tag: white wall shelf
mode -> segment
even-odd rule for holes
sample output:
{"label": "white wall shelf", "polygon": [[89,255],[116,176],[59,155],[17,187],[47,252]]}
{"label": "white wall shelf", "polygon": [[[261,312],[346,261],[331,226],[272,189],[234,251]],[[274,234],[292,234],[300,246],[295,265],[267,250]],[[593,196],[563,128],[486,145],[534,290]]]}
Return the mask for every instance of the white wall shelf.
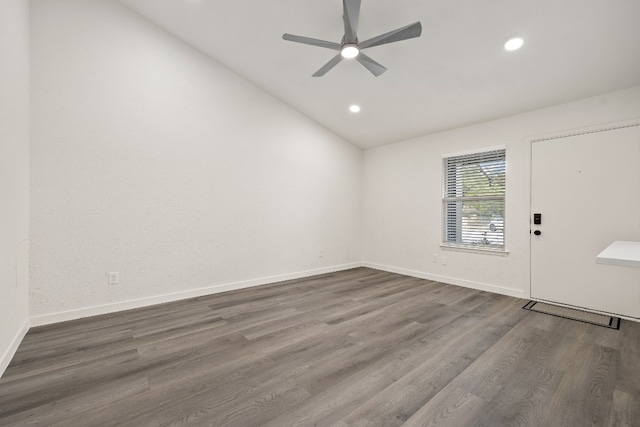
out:
{"label": "white wall shelf", "polygon": [[640,268],[640,242],[630,241],[615,241],[596,256],[596,263],[599,264],[619,266]]}

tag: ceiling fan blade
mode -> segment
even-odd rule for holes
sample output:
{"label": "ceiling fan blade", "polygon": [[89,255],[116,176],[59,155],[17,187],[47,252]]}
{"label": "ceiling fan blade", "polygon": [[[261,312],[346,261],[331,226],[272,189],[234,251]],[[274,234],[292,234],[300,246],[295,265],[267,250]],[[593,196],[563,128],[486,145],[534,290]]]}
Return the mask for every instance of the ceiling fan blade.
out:
{"label": "ceiling fan blade", "polygon": [[343,0],[343,5],[344,17],[343,15],[345,30],[345,37],[344,42],[349,44],[353,44],[357,43],[357,31],[358,27],[361,3],[361,0]]}
{"label": "ceiling fan blade", "polygon": [[339,53],[320,69],[315,73],[314,72],[313,77],[319,77],[323,76],[329,71],[337,65],[343,58],[341,54]]}
{"label": "ceiling fan blade", "polygon": [[360,52],[356,58],[361,64],[375,76],[377,77],[384,73],[387,69],[387,68],[378,63],[366,55]]}
{"label": "ceiling fan blade", "polygon": [[420,21],[412,24],[364,41],[359,44],[361,50],[362,49],[372,47],[418,37],[421,35],[422,27]]}
{"label": "ceiling fan blade", "polygon": [[322,40],[306,37],[289,34],[283,34],[283,39],[289,41],[315,46],[322,47],[334,50],[340,50],[342,44]]}

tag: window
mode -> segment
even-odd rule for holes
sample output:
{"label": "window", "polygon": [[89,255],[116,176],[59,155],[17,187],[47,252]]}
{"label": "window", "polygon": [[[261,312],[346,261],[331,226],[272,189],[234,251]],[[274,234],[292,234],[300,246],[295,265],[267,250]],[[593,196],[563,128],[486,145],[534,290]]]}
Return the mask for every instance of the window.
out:
{"label": "window", "polygon": [[489,250],[504,250],[504,225],[506,174],[505,149],[501,148],[468,154],[447,156],[443,157],[443,245],[447,246]]}

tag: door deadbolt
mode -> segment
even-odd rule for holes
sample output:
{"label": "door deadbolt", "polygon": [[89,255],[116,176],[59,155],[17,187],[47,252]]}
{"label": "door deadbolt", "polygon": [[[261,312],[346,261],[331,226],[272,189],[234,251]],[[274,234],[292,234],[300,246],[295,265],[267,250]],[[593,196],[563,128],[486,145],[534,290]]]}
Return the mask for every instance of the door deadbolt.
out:
{"label": "door deadbolt", "polygon": [[533,216],[534,221],[534,225],[541,225],[542,223],[542,217],[541,213],[534,213]]}
{"label": "door deadbolt", "polygon": [[534,233],[536,236],[540,236],[542,234],[540,230],[535,230]]}

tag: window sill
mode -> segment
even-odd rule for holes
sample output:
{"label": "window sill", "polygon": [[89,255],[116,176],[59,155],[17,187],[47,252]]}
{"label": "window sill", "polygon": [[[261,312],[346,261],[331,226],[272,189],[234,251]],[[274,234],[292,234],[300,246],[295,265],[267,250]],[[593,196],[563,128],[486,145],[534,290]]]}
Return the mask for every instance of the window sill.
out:
{"label": "window sill", "polygon": [[443,250],[463,252],[482,254],[498,256],[507,256],[509,253],[509,251],[505,249],[475,248],[475,247],[460,246],[454,245],[440,244],[440,246]]}

